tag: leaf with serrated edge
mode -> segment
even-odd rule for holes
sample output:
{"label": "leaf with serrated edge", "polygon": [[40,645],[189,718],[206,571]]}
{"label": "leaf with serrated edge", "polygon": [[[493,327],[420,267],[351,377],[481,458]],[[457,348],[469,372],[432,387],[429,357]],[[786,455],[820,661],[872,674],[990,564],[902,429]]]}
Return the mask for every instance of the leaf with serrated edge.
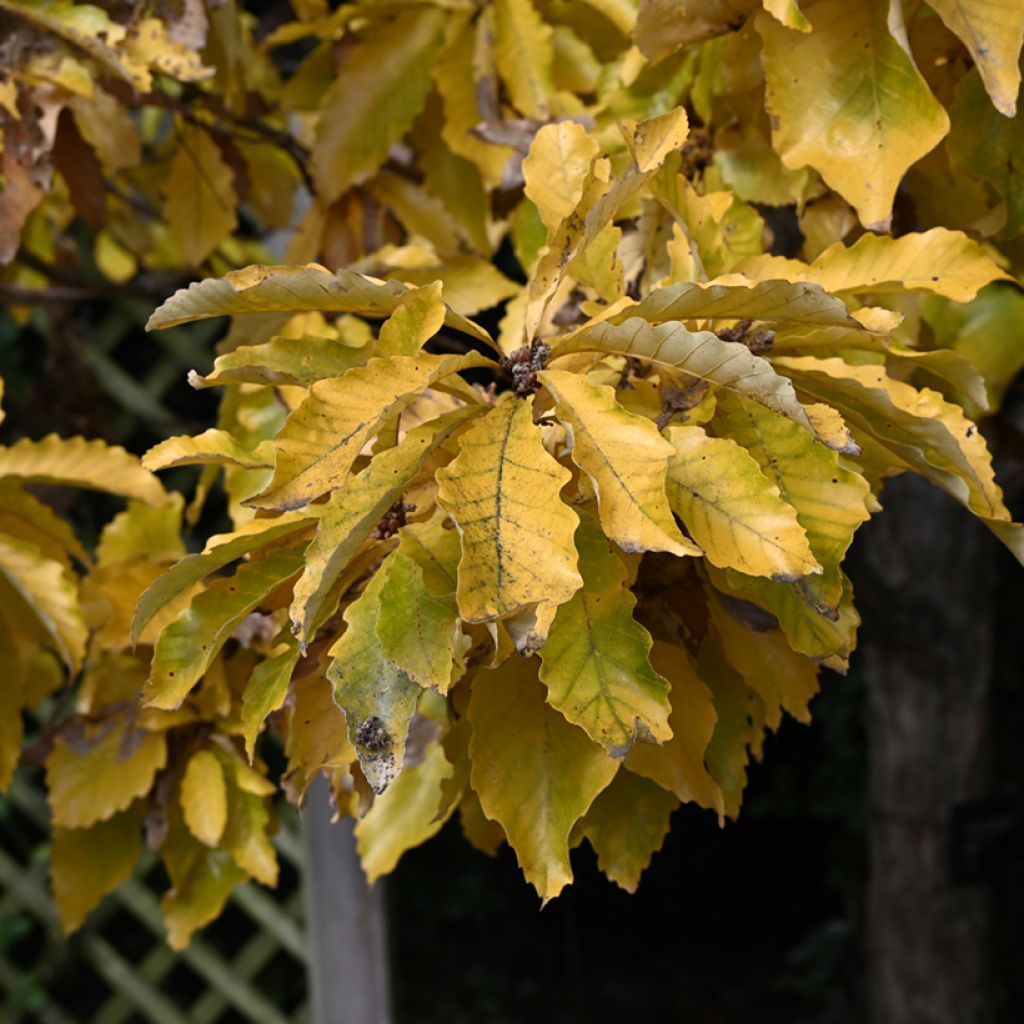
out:
{"label": "leaf with serrated edge", "polygon": [[907,234],[898,238],[866,233],[850,247],[838,241],[824,251],[810,265],[769,256],[745,260],[737,267],[741,272],[757,276],[777,277],[793,282],[811,282],[832,293],[869,292],[873,294],[900,293],[909,290],[929,291],[963,303],[976,297],[979,290],[995,280],[1012,280],[992,259],[979,244],[962,232],[936,227],[924,232]]}
{"label": "leaf with serrated edge", "polygon": [[625,586],[628,572],[591,516],[582,516],[576,540],[584,586],[557,610],[546,641],[539,652],[542,663],[539,676],[547,689],[547,702],[604,747],[612,757],[621,757],[638,741],[663,742],[672,736],[668,721],[670,710],[668,681],[651,668],[649,658],[652,642],[647,630],[632,618],[636,599]]}
{"label": "leaf with serrated edge", "polygon": [[649,419],[626,411],[619,403],[611,386],[590,384],[580,374],[548,369],[537,376],[556,399],[558,416],[570,433],[573,461],[590,477],[597,495],[601,523],[608,536],[628,552],[652,550],[668,551],[677,555],[700,555],[700,549],[686,540],[675,525],[666,495],[666,471],[674,450]]}
{"label": "leaf with serrated edge", "polygon": [[627,892],[636,893],[642,874],[669,832],[671,812],[680,804],[678,798],[653,782],[627,770],[620,770],[606,789],[597,797],[581,824],[581,829],[597,855],[598,867],[609,879]]}
{"label": "leaf with serrated edge", "polygon": [[384,658],[375,624],[381,612],[380,597],[386,575],[378,569],[357,600],[348,606],[344,614],[347,629],[330,650],[332,660],[327,675],[333,686],[335,702],[345,714],[349,737],[356,751],[364,776],[376,794],[383,793],[401,773],[410,722],[423,692],[420,686]]}
{"label": "leaf with serrated edge", "polygon": [[0,533],[36,546],[44,556],[68,566],[70,557],[85,565],[90,564],[90,557],[76,536],[72,527],[67,521],[56,514],[51,506],[35,497],[23,488],[19,480],[0,481]]}
{"label": "leaf with serrated edge", "polygon": [[811,551],[823,568],[823,575],[806,577],[796,582],[793,587],[821,614],[834,614],[843,590],[839,567],[859,526],[869,518],[867,503],[870,488],[862,476],[840,465],[836,452],[814,442],[809,435],[786,419],[736,397],[727,395],[719,397],[716,415],[727,436],[744,447],[760,466],[762,472],[778,489],[783,499],[796,510],[798,520],[806,532]]}
{"label": "leaf with serrated edge", "polygon": [[46,763],[47,790],[54,823],[58,827],[85,828],[128,808],[135,799],[150,792],[156,774],[167,763],[166,735],[131,728],[122,719],[109,722],[86,726],[84,736],[76,739],[74,747],[66,736],[57,739]]}
{"label": "leaf with serrated edge", "polygon": [[442,296],[442,285],[439,280],[405,293],[400,304],[386,321],[382,324],[375,350],[376,354],[382,356],[415,356],[429,338],[434,336],[444,323],[445,305]]}
{"label": "leaf with serrated edge", "polygon": [[456,804],[452,803],[443,816],[436,814],[444,781],[451,776],[453,769],[446,759],[440,744],[434,744],[420,763],[403,771],[386,792],[376,797],[371,808],[355,827],[357,848],[369,885],[392,871],[404,853],[429,839],[440,830],[454,811]]}
{"label": "leaf with serrated edge", "polygon": [[722,795],[717,784],[708,773],[704,763],[705,753],[715,728],[716,716],[710,691],[697,674],[687,650],[656,640],[651,652],[651,665],[671,683],[669,721],[673,736],[661,745],[637,744],[626,756],[625,765],[629,770],[650,779],[676,795],[682,802],[692,802],[723,815]]}
{"label": "leaf with serrated edge", "polygon": [[[152,331],[213,317],[254,313],[342,312],[385,319],[395,311],[409,287],[397,281],[384,281],[344,269],[332,273],[316,263],[305,266],[268,266],[254,265],[228,274],[221,278],[209,278],[179,290],[162,304],[149,318],[145,329]],[[477,325],[448,309],[445,319],[446,325],[490,344],[489,334]]]}
{"label": "leaf with serrated edge", "polygon": [[189,374],[189,382],[194,388],[201,389],[229,384],[248,383],[271,385],[294,385],[308,387],[319,380],[341,376],[350,369],[363,365],[376,353],[372,345],[355,348],[335,339],[310,335],[299,337],[276,336],[261,345],[243,345],[216,358],[212,372],[204,376],[194,372]]}
{"label": "leaf with serrated edge", "polygon": [[610,784],[620,764],[545,702],[542,688],[536,676],[537,660],[512,658],[494,671],[482,670],[474,677],[468,712],[473,731],[470,742],[471,782],[486,816],[501,823],[528,882],[533,885],[545,903],[572,881],[568,840],[574,825],[586,814],[598,794]]}
{"label": "leaf with serrated edge", "polygon": [[551,97],[554,92],[553,71],[554,54],[551,28],[541,18],[530,0],[496,0],[494,7],[494,50],[497,67],[504,81],[513,105],[526,117],[544,119],[548,116]]}
{"label": "leaf with serrated edge", "polygon": [[461,616],[467,622],[485,622],[506,617],[532,604],[543,602],[558,605],[569,599],[581,584],[573,538],[579,517],[561,500],[560,491],[572,475],[545,450],[541,432],[532,419],[533,400],[508,396],[461,435],[459,456],[438,472],[438,502],[457,524],[463,549],[458,572],[458,600]]}
{"label": "leaf with serrated edge", "polygon": [[689,132],[689,123],[684,109],[677,109],[639,123],[631,119],[620,122],[620,129],[639,172],[645,173],[657,170],[671,153],[682,146]]}
{"label": "leaf with serrated edge", "polygon": [[768,110],[773,116],[773,143],[787,168],[796,169],[810,165],[856,209],[864,226],[886,230],[890,222],[896,189],[908,168],[938,144],[949,129],[949,119],[909,56],[890,32],[887,22],[888,4],[881,0],[852,4],[844,0],[827,0],[806,10],[813,31],[805,34],[787,29],[765,13],[754,20],[762,39]]}
{"label": "leaf with serrated edge", "polygon": [[400,444],[377,455],[364,470],[347,481],[322,508],[317,533],[307,550],[303,572],[295,587],[290,616],[300,642],[308,642],[326,600],[340,574],[388,509],[416,477],[427,454],[446,439],[471,416],[478,414],[479,409],[467,408],[454,411],[411,430]]}
{"label": "leaf with serrated edge", "polygon": [[140,465],[138,458],[120,447],[108,445],[101,440],[87,440],[81,437],[63,438],[51,434],[39,441],[23,439],[8,447],[0,447],[0,477],[16,477],[96,490],[141,500],[151,505],[163,505],[169,499],[158,479]]}
{"label": "leaf with serrated edge", "polygon": [[274,441],[277,457],[273,479],[265,490],[244,502],[248,506],[281,510],[298,508],[344,484],[359,453],[379,428],[429,387],[457,371],[491,364],[484,356],[472,353],[465,355],[421,355],[372,359],[366,366],[353,369],[340,378],[318,382],[288,418]]}
{"label": "leaf with serrated edge", "polygon": [[232,576],[217,578],[192,600],[187,609],[161,633],[155,647],[150,676],[143,691],[146,706],[170,710],[178,707],[207,669],[215,656],[245,618],[274,590],[300,570],[303,563],[303,546],[273,550],[263,558],[242,564]]}
{"label": "leaf with serrated edge", "polygon": [[61,562],[45,558],[35,545],[0,534],[0,577],[10,585],[28,607],[42,627],[62,659],[73,671],[78,669],[85,654],[88,632],[83,616],[76,584],[66,571]]}
{"label": "leaf with serrated edge", "polygon": [[677,321],[653,325],[637,317],[632,317],[618,325],[600,321],[552,346],[552,359],[580,351],[599,351],[635,357],[668,370],[680,370],[747,397],[791,419],[811,431],[811,424],[789,380],[776,372],[768,361],[751,353],[747,346],[737,342],[725,342],[709,331],[691,332]]}
{"label": "leaf with serrated edge", "polygon": [[311,528],[315,521],[312,516],[293,514],[274,519],[250,520],[233,533],[211,537],[204,551],[186,556],[155,580],[139,599],[132,624],[131,639],[133,644],[137,643],[148,623],[166,606],[185,593],[201,580],[239,558],[267,545]]}
{"label": "leaf with serrated edge", "polygon": [[778,488],[762,474],[758,462],[732,439],[709,437],[700,426],[669,426],[667,434],[676,452],[667,472],[669,501],[713,565],[737,569],[750,575],[789,580],[823,571],[812,555],[805,531],[799,524],[795,510],[780,496]]}
{"label": "leaf with serrated edge", "polygon": [[233,465],[248,469],[272,468],[274,464],[274,448],[272,442],[264,441],[251,450],[239,443],[230,432],[211,428],[196,436],[177,436],[169,438],[152,447],[142,458],[142,466],[151,472],[180,466],[200,464]]}
{"label": "leaf with serrated edge", "polygon": [[227,787],[223,770],[217,758],[211,751],[202,749],[195,752],[189,759],[182,777],[179,797],[185,822],[192,834],[207,846],[214,847],[219,844],[227,822],[228,804]]}

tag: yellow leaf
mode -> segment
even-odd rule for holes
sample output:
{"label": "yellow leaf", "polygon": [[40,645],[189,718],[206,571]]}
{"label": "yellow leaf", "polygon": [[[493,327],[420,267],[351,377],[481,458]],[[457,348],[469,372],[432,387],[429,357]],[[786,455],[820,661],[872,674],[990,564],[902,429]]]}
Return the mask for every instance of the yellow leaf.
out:
{"label": "yellow leaf", "polygon": [[89,913],[103,897],[132,875],[142,849],[142,829],[146,803],[141,800],[135,802],[130,808],[88,828],[55,828],[50,859],[50,874],[54,899],[66,934],[81,927]]}
{"label": "yellow leaf", "polygon": [[580,351],[600,351],[638,358],[666,371],[680,370],[753,400],[791,419],[808,430],[813,428],[789,380],[776,372],[769,361],[753,354],[743,343],[723,341],[710,331],[691,332],[678,322],[650,324],[634,315],[620,324],[597,322],[567,337],[552,347],[552,359]]}
{"label": "yellow leaf", "polygon": [[55,513],[49,505],[30,494],[15,480],[0,480],[0,534],[26,542],[37,547],[44,557],[61,562],[66,568],[70,566],[69,556],[86,565],[90,562],[89,556],[77,538],[70,524]]}
{"label": "yellow leaf", "polygon": [[160,634],[155,647],[151,671],[143,695],[146,706],[170,710],[177,708],[206,671],[216,655],[242,622],[269,594],[301,569],[303,563],[301,546],[273,550],[263,558],[243,563],[232,576],[218,577],[193,599],[186,610]]}
{"label": "yellow leaf", "polygon": [[196,464],[235,465],[248,469],[259,468],[272,468],[274,464],[274,447],[270,441],[261,442],[253,451],[240,444],[231,433],[215,428],[211,428],[195,436],[179,436],[168,438],[151,448],[142,458],[142,466],[151,471]]}
{"label": "yellow leaf", "polygon": [[334,688],[334,700],[345,714],[349,737],[356,750],[364,776],[376,794],[383,793],[401,774],[410,722],[423,692],[407,675],[385,659],[375,624],[383,611],[380,598],[386,575],[378,570],[366,586],[361,596],[346,609],[344,618],[348,628],[330,650],[332,661],[327,674]]}
{"label": "yellow leaf", "polygon": [[0,478],[8,476],[97,490],[141,500],[153,506],[165,504],[169,499],[157,478],[141,467],[137,458],[119,447],[107,445],[104,441],[76,437],[65,439],[51,434],[39,441],[23,439],[8,447],[0,447]]}
{"label": "yellow leaf", "polygon": [[231,855],[240,868],[257,881],[267,886],[276,886],[278,878],[278,865],[275,851],[267,833],[270,825],[270,813],[266,798],[246,791],[236,784],[227,789],[228,804],[227,819],[221,844]]}
{"label": "yellow leaf", "polygon": [[633,38],[644,55],[652,62],[656,62],[683,47],[734,31],[757,4],[757,0],[641,0]]}
{"label": "yellow leaf", "polygon": [[764,9],[786,27],[803,32],[811,32],[811,25],[801,11],[797,0],[763,0]]}
{"label": "yellow leaf", "polygon": [[115,516],[103,529],[96,552],[98,566],[111,566],[138,558],[154,561],[175,560],[185,555],[185,549],[181,537],[181,513],[183,501],[179,494],[171,494],[166,506],[152,507],[137,501],[130,501],[127,508]]}
{"label": "yellow leaf", "polygon": [[711,693],[694,668],[688,653],[682,649],[658,640],[652,648],[651,661],[654,668],[668,679],[671,685],[670,700],[672,709],[669,720],[673,736],[661,745],[640,744],[633,747],[626,758],[625,765],[629,770],[653,781],[676,796],[682,802],[692,802],[715,811],[721,816],[723,812],[722,794],[704,765],[705,753],[715,728],[716,716]]}
{"label": "yellow leaf", "polygon": [[437,280],[442,282],[444,296],[450,308],[460,315],[468,317],[499,304],[517,293],[521,287],[504,275],[491,261],[470,255],[450,257],[442,264],[421,267],[397,268],[388,275],[409,284],[423,286]]}
{"label": "yellow leaf", "polygon": [[318,382],[288,418],[274,441],[277,455],[273,479],[266,489],[246,502],[250,506],[281,510],[298,508],[344,485],[358,454],[380,427],[429,387],[462,369],[493,364],[479,353],[440,356],[423,353],[415,357],[403,356],[373,359],[364,367],[357,367],[341,377]]}
{"label": "yellow leaf", "polygon": [[638,741],[659,743],[670,739],[668,681],[651,668],[649,658],[652,642],[649,633],[632,617],[636,599],[625,586],[628,572],[593,519],[583,515],[576,537],[584,586],[557,610],[546,642],[540,649],[540,677],[546,688],[548,703],[581,728],[614,757],[621,757]]}
{"label": "yellow leaf", "polygon": [[979,244],[961,232],[939,227],[920,233],[910,233],[895,239],[885,235],[865,234],[851,247],[835,242],[809,266],[789,259],[780,264],[773,256],[744,261],[739,268],[747,273],[766,274],[793,282],[804,281],[816,283],[829,292],[870,292],[874,294],[897,293],[909,290],[929,291],[960,302],[972,300],[981,288],[996,280],[1010,280]]}
{"label": "yellow leaf", "polygon": [[890,222],[895,192],[907,168],[936,146],[949,129],[949,120],[905,50],[890,33],[887,21],[889,4],[883,0],[850,3],[845,0],[827,0],[807,9],[806,17],[813,29],[809,34],[792,31],[764,13],[755,22],[764,44],[763,57],[767,89],[766,104],[774,119],[773,142],[785,165],[794,170],[809,164],[856,209],[865,227],[886,230]]}
{"label": "yellow leaf", "polygon": [[573,879],[569,859],[569,835],[576,823],[586,814],[597,795],[609,785],[619,767],[617,762],[545,703],[541,685],[536,677],[536,658],[523,661],[515,657],[493,671],[482,670],[474,677],[468,712],[473,731],[470,743],[471,781],[486,816],[501,823],[526,877],[545,902],[556,896]]}
{"label": "yellow leaf", "polygon": [[163,214],[171,234],[187,262],[194,266],[199,264],[224,242],[237,226],[235,185],[233,172],[224,159],[211,133],[198,125],[188,126],[179,136],[169,174],[164,186]]}
{"label": "yellow leaf", "polygon": [[675,795],[646,779],[623,769],[595,800],[581,824],[582,831],[597,854],[598,867],[610,880],[628,892],[635,894],[642,874],[668,834],[671,814],[679,802]]}
{"label": "yellow leaf", "polygon": [[388,509],[416,477],[427,454],[442,443],[478,409],[468,408],[455,411],[411,430],[400,444],[377,455],[364,470],[349,479],[331,497],[321,510],[317,532],[306,553],[303,571],[295,586],[290,614],[299,642],[308,642],[320,621],[324,605],[344,569]]}
{"label": "yellow leaf", "polygon": [[350,188],[366,180],[384,163],[390,147],[404,135],[423,106],[431,85],[430,72],[444,40],[445,12],[433,7],[403,7],[393,18],[375,20],[346,57],[322,101],[312,165],[319,197],[331,203]]}
{"label": "yellow leaf", "polygon": [[554,92],[553,71],[554,53],[551,28],[543,21],[530,0],[496,0],[494,7],[494,52],[496,63],[512,103],[523,116],[542,120],[547,118],[551,99]]}
{"label": "yellow leaf", "polygon": [[46,763],[47,786],[54,825],[68,828],[87,828],[127,808],[136,799],[149,793],[156,773],[164,767],[167,758],[166,737],[161,733],[152,733],[130,726],[121,719],[101,723],[84,725],[81,734],[72,738],[62,736],[57,739]]}
{"label": "yellow leaf", "polygon": [[49,640],[67,666],[74,671],[78,669],[84,656],[88,635],[80,604],[76,585],[61,563],[44,557],[35,545],[0,534],[0,578],[11,590],[11,601],[22,602],[42,627]]}
{"label": "yellow leaf", "polygon": [[454,802],[443,816],[437,815],[443,781],[451,776],[453,769],[446,759],[442,747],[435,742],[418,765],[406,769],[386,792],[376,797],[371,808],[355,827],[358,851],[369,885],[393,870],[405,852],[421,844],[439,832],[455,808]]}
{"label": "yellow leaf", "polygon": [[859,526],[869,518],[867,503],[870,488],[862,476],[840,465],[838,454],[821,445],[790,421],[748,402],[724,395],[719,401],[716,414],[726,435],[742,446],[757,462],[764,476],[776,486],[784,501],[795,509],[800,524],[806,532],[813,556],[823,567],[823,575],[806,577],[794,583],[794,590],[822,615],[835,615],[843,590],[839,567]]}
{"label": "yellow leaf", "polygon": [[[397,281],[383,281],[343,269],[332,273],[314,263],[307,266],[252,266],[228,274],[222,278],[209,278],[179,290],[152,314],[146,326],[148,330],[164,329],[185,323],[217,316],[275,312],[289,313],[314,311],[350,313],[379,318],[390,316],[401,302],[409,287]],[[444,321],[449,326],[489,344],[490,338],[486,331],[449,309]]]}
{"label": "yellow leaf", "polygon": [[12,635],[12,629],[0,611],[0,664],[4,664],[6,679],[0,689],[0,793],[5,793],[11,782],[20,759],[24,728],[22,713],[22,704],[25,696],[23,682],[24,668]]}
{"label": "yellow leaf", "polygon": [[573,461],[590,477],[597,495],[601,521],[605,533],[627,552],[661,550],[680,555],[700,555],[700,550],[681,535],[673,519],[666,495],[666,471],[674,450],[647,418],[626,411],[618,402],[613,388],[605,385],[591,385],[581,374],[546,369],[537,376],[556,399],[558,416],[569,432]]}
{"label": "yellow leaf", "polygon": [[484,622],[506,617],[530,605],[542,602],[558,605],[569,599],[581,584],[572,537],[579,518],[561,499],[560,491],[572,476],[544,448],[540,429],[532,422],[533,399],[521,400],[508,396],[461,435],[459,456],[438,472],[438,502],[455,522],[461,538],[462,552],[458,573],[458,604],[463,619],[468,622]]}
{"label": "yellow leaf", "polygon": [[401,303],[381,327],[375,353],[381,356],[416,356],[426,341],[437,333],[444,321],[446,307],[442,295],[442,285],[440,280],[405,293]]}
{"label": "yellow leaf", "polygon": [[712,564],[753,575],[788,581],[823,570],[812,554],[804,529],[799,524],[795,510],[781,498],[777,487],[763,476],[757,462],[731,438],[710,438],[700,426],[670,426],[667,434],[677,453],[668,468],[668,499]]}
{"label": "yellow leaf", "polygon": [[586,174],[600,148],[598,142],[579,124],[570,120],[543,126],[537,133],[522,167],[525,183],[525,193],[536,205],[549,234],[553,233],[559,225],[575,208],[582,196]]}
{"label": "yellow leaf", "polygon": [[[169,870],[172,886],[161,899],[167,933],[167,941],[172,950],[179,951],[187,947],[194,932],[217,917],[222,911],[233,888],[246,879],[246,873],[240,868],[231,854],[223,850],[209,850],[186,833],[187,838],[194,846],[183,859],[179,871]],[[164,862],[168,863],[167,842],[160,851]],[[177,830],[185,832],[184,826],[179,826]]]}
{"label": "yellow leaf", "polygon": [[986,89],[998,110],[1008,118],[1015,117],[1021,82],[1019,62],[1024,36],[1024,19],[1017,0],[933,0],[930,5],[937,12],[949,29],[963,41],[980,73]]}
{"label": "yellow leaf", "polygon": [[679,108],[665,114],[653,117],[639,124],[634,120],[628,119],[622,123],[621,129],[627,145],[639,171],[648,172],[658,169],[664,162],[669,154],[682,146],[689,132],[689,125],[685,110]]}
{"label": "yellow leaf", "polygon": [[227,820],[227,787],[220,763],[211,751],[203,749],[197,751],[190,757],[181,780],[179,797],[185,823],[194,836],[207,846],[216,847],[221,840]]}

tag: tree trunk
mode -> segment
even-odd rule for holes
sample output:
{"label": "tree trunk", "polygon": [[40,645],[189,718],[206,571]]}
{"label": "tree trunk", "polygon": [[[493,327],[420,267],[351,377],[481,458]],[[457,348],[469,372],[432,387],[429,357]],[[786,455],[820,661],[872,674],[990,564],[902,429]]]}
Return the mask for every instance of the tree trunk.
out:
{"label": "tree trunk", "polygon": [[859,548],[858,590],[865,616],[862,654],[866,678],[869,758],[867,960],[870,1014],[873,1024],[985,1024],[990,1018],[985,972],[988,916],[986,893],[980,886],[955,882],[951,874],[951,812],[955,805],[985,796],[989,696],[993,651],[993,546],[988,532],[950,498],[921,479],[908,474],[887,483],[882,498],[887,510],[869,525]]}
{"label": "tree trunk", "polygon": [[306,848],[306,900],[310,979],[313,1024],[390,1024],[392,1017],[386,919],[382,884],[368,886],[357,854],[351,818],[332,824],[327,782],[321,775],[311,785],[303,819]]}

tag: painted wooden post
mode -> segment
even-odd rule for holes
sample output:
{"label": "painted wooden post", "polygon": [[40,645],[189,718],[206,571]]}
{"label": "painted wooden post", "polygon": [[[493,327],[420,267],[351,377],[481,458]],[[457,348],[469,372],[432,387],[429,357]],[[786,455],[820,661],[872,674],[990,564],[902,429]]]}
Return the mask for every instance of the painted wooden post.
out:
{"label": "painted wooden post", "polygon": [[307,857],[306,898],[313,1024],[391,1024],[392,1018],[387,930],[383,884],[368,887],[357,854],[351,818],[332,824],[327,782],[319,776],[311,787],[302,817]]}

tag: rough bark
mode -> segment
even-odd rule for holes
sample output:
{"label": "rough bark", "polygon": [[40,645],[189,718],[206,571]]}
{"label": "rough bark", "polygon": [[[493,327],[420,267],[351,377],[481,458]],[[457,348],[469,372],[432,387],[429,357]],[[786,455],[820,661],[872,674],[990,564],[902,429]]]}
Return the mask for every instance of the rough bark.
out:
{"label": "rough bark", "polygon": [[985,1024],[990,1018],[985,971],[988,914],[984,889],[976,884],[955,884],[951,876],[950,821],[953,806],[985,795],[987,723],[993,650],[993,545],[987,532],[949,498],[920,479],[908,475],[889,482],[881,498],[887,510],[872,522],[859,546],[858,591],[865,618],[862,655],[866,678],[869,757],[869,879],[867,908],[869,1005],[872,1024]]}

